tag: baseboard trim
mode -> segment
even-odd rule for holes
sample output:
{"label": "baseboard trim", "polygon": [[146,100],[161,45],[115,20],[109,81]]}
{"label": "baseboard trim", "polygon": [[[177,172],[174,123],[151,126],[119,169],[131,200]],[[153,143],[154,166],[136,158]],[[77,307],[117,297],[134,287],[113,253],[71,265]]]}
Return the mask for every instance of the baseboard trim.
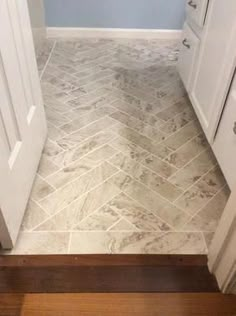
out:
{"label": "baseboard trim", "polygon": [[47,27],[47,37],[50,38],[109,38],[125,38],[148,39],[180,39],[182,32],[182,30],[177,30],[155,29],[132,29],[110,28],[81,28],[59,27]]}

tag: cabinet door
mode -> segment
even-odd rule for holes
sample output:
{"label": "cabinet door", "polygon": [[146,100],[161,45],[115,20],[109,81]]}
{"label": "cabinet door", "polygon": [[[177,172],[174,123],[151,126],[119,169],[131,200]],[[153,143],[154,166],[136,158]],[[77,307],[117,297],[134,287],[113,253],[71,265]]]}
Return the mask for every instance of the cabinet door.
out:
{"label": "cabinet door", "polygon": [[213,144],[213,149],[220,164],[222,170],[230,187],[233,189],[236,183],[236,76],[235,76],[223,113],[216,136],[215,140]]}
{"label": "cabinet door", "polygon": [[192,20],[197,26],[202,27],[204,24],[206,13],[207,12],[208,0],[187,0],[186,9],[187,14],[188,18]]}
{"label": "cabinet door", "polygon": [[234,70],[234,65],[236,54],[236,0],[230,0],[225,1],[219,0],[212,0],[209,4],[209,10],[206,23],[202,37],[199,58],[196,68],[196,73],[190,97],[199,119],[209,141],[212,142],[222,111]]}
{"label": "cabinet door", "polygon": [[0,209],[0,242],[3,248],[12,248],[16,240],[38,165],[46,136],[46,122],[43,105],[39,79],[37,69],[27,5],[26,0],[0,0],[0,93],[1,97],[0,110]]}
{"label": "cabinet door", "polygon": [[187,91],[189,92],[190,90],[194,72],[194,67],[196,60],[199,48],[199,40],[197,37],[188,25],[187,23],[186,23],[183,30],[182,40],[180,46],[180,53],[178,63],[178,69],[183,82]]}

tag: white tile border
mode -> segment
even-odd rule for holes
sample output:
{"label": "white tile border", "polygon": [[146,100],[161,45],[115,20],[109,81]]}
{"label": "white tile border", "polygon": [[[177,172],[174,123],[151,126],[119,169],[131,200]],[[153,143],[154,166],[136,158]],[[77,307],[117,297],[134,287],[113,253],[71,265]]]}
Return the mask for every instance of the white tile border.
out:
{"label": "white tile border", "polygon": [[47,27],[47,37],[50,38],[61,38],[59,37],[66,38],[125,38],[148,39],[180,39],[182,32],[182,30],[153,29],[133,29],[111,28],[83,28],[77,27],[79,28],[69,27]]}

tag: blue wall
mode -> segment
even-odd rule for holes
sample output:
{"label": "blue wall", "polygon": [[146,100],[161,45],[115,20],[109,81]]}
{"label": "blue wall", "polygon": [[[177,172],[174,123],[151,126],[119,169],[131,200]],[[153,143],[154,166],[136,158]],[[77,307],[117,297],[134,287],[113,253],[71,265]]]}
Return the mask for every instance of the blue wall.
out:
{"label": "blue wall", "polygon": [[119,28],[127,28],[180,29],[182,26],[184,18],[184,9],[186,0],[44,0],[45,4],[46,20],[47,26],[58,27],[96,27]]}

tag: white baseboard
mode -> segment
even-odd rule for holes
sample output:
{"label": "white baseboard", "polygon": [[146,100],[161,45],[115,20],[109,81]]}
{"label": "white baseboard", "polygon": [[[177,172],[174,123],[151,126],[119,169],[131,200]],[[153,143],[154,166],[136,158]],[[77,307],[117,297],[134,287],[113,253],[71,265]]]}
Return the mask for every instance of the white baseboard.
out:
{"label": "white baseboard", "polygon": [[131,29],[109,28],[85,28],[55,27],[47,27],[47,37],[50,38],[126,38],[149,39],[180,39],[182,32],[182,30],[176,30],[154,29]]}

